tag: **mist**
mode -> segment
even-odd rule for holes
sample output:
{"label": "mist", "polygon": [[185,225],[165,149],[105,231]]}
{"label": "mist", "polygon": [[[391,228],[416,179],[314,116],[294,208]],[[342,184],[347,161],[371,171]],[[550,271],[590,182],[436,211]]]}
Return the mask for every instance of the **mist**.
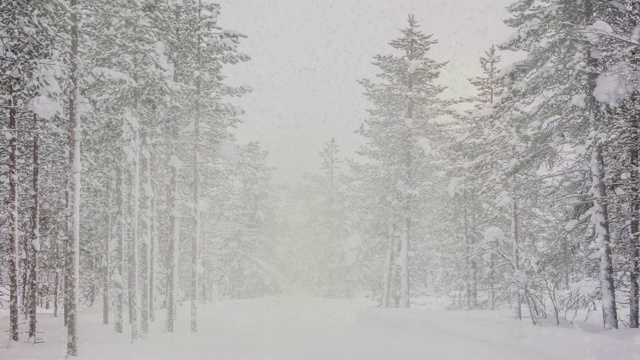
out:
{"label": "mist", "polygon": [[640,201],[638,11],[637,1],[409,0],[272,0],[1,0],[0,5],[0,331],[0,358],[301,359],[629,359],[639,355]]}

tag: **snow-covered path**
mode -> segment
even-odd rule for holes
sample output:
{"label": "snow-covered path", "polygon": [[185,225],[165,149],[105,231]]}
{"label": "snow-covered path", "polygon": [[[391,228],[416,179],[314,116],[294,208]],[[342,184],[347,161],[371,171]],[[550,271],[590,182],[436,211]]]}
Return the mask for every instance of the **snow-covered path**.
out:
{"label": "snow-covered path", "polygon": [[[640,331],[626,330],[594,333],[575,329],[551,327],[535,327],[526,322],[519,322],[495,312],[457,312],[420,309],[376,309],[367,299],[335,300],[306,297],[273,297],[264,299],[227,301],[212,305],[202,305],[198,335],[189,333],[188,304],[181,305],[176,333],[170,334],[163,332],[163,320],[156,321],[148,338],[131,343],[129,333],[115,334],[110,326],[101,325],[101,309],[97,308],[83,311],[79,330],[81,358],[243,359],[640,359]],[[7,349],[7,340],[3,340],[0,359],[15,358],[61,358],[64,353],[65,332],[60,319],[45,315],[38,325],[45,331],[46,344],[19,344]],[[3,317],[0,321],[3,327],[7,321]]]}

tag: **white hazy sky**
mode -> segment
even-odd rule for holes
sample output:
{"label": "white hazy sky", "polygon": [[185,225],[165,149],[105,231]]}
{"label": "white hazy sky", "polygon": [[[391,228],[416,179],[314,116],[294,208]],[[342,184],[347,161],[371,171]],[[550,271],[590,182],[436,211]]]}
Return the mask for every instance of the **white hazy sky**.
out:
{"label": "white hazy sky", "polygon": [[465,79],[479,73],[478,57],[492,44],[503,41],[512,31],[501,21],[508,16],[504,8],[513,0],[220,0],[222,7],[220,25],[246,33],[250,37],[242,41],[241,50],[252,57],[251,61],[227,69],[228,82],[233,85],[249,85],[255,90],[236,102],[247,112],[236,133],[240,142],[259,141],[270,154],[269,159],[270,165],[277,167],[276,180],[285,181],[297,178],[304,172],[318,172],[320,163],[318,153],[331,137],[335,137],[341,147],[344,156],[352,157],[363,140],[354,132],[367,116],[366,109],[370,106],[356,80],[375,77],[376,69],[371,63],[373,55],[390,52],[389,41],[399,36],[399,29],[405,27],[408,13],[415,14],[423,32],[433,35],[440,42],[432,48],[431,57],[440,61],[450,61],[441,76],[440,82],[449,87],[448,96],[472,95],[473,91]]}

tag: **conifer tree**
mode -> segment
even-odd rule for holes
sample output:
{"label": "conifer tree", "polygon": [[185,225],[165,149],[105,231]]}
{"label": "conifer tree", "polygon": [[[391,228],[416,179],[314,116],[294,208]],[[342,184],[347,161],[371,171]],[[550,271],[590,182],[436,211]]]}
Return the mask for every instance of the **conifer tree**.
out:
{"label": "conifer tree", "polygon": [[419,208],[416,200],[422,191],[426,191],[420,185],[428,181],[424,176],[429,173],[428,167],[432,165],[431,141],[435,144],[440,139],[433,120],[438,116],[446,113],[446,103],[438,97],[445,88],[434,83],[444,65],[427,57],[428,52],[437,41],[421,32],[414,16],[410,15],[408,19],[408,27],[402,30],[402,36],[389,44],[398,51],[399,55],[376,55],[374,63],[380,70],[378,77],[383,81],[378,84],[368,80],[361,81],[366,95],[374,105],[369,118],[360,132],[367,140],[367,144],[360,152],[390,173],[391,178],[389,182],[394,188],[392,206],[387,211],[387,216],[397,218],[397,224],[401,237],[396,262],[399,268],[400,282],[400,307],[408,308],[410,304],[410,253],[413,239],[422,238],[416,233],[415,223]]}

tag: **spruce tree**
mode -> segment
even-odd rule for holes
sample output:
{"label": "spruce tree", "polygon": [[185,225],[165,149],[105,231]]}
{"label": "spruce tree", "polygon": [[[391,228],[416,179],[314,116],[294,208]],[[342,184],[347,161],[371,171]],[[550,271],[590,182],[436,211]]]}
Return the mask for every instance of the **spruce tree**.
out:
{"label": "spruce tree", "polygon": [[437,125],[432,121],[437,117],[446,113],[446,102],[440,99],[440,94],[444,91],[444,87],[434,83],[445,64],[436,62],[427,56],[429,49],[438,42],[419,30],[420,26],[412,14],[408,19],[408,27],[402,30],[402,36],[389,44],[397,51],[397,55],[378,55],[374,57],[374,63],[379,69],[379,84],[366,79],[360,82],[365,89],[365,94],[374,105],[373,109],[369,110],[370,115],[360,132],[367,140],[367,145],[360,151],[391,176],[390,185],[394,187],[392,206],[387,211],[387,216],[397,218],[397,225],[401,235],[400,246],[396,262],[399,268],[400,282],[400,307],[408,308],[410,304],[410,271],[411,267],[409,255],[413,240],[422,238],[421,234],[416,234],[415,222],[419,215],[419,207],[416,201],[422,191],[430,191],[421,187],[428,179],[432,162],[431,143],[435,144],[439,141]]}

